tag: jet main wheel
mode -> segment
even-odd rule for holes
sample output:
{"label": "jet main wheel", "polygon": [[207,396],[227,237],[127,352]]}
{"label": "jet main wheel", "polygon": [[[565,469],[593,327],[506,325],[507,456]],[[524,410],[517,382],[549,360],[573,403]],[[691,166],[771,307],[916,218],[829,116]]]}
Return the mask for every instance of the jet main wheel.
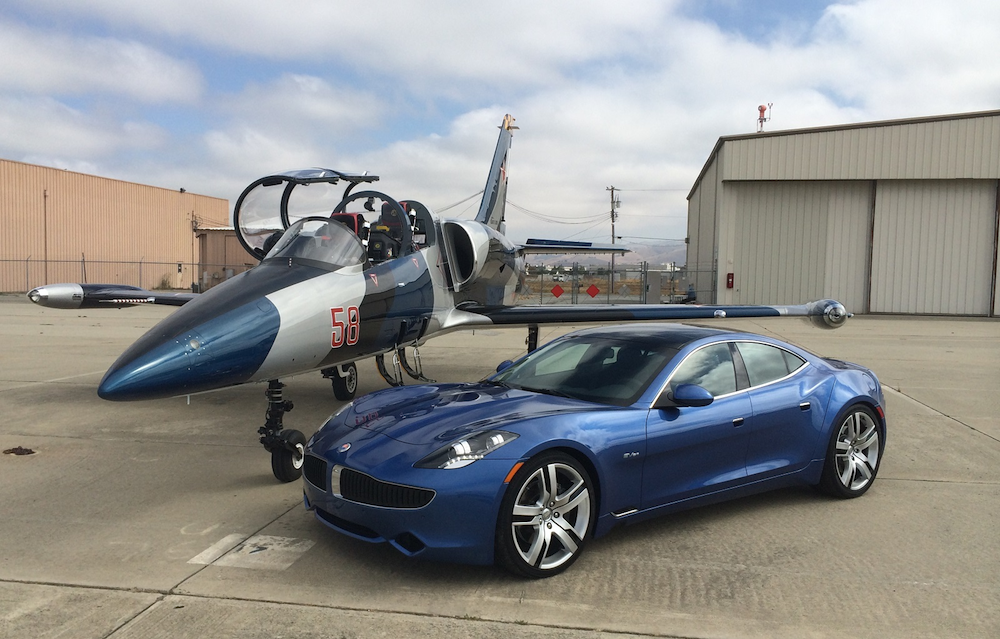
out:
{"label": "jet main wheel", "polygon": [[356,395],[358,384],[358,374],[356,364],[353,362],[342,367],[344,372],[341,374],[340,370],[335,369],[334,373],[331,377],[332,385],[335,397],[339,400],[346,401],[353,399]]}
{"label": "jet main wheel", "polygon": [[290,482],[298,480],[302,474],[306,438],[302,432],[295,430],[283,430],[277,435],[284,445],[276,447],[271,453],[271,460],[273,475],[281,482]]}
{"label": "jet main wheel", "polygon": [[518,472],[510,483],[502,503],[498,519],[496,553],[498,560],[513,573],[534,578],[550,577],[567,569],[579,556],[587,539],[592,535],[595,518],[592,513],[597,500],[589,474],[576,459],[564,453],[548,453],[528,461]]}
{"label": "jet main wheel", "polygon": [[850,498],[861,496],[871,487],[878,471],[884,445],[884,437],[878,417],[867,407],[859,404],[851,407],[845,416],[834,429],[828,450],[819,487],[822,491],[835,497]]}

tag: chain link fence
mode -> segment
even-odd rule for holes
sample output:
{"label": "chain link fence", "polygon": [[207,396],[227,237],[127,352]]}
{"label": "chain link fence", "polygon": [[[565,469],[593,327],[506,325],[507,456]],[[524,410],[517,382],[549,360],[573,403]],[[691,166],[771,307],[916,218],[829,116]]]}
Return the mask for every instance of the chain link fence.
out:
{"label": "chain link fence", "polygon": [[714,281],[714,273],[709,277],[698,278],[683,266],[672,265],[652,265],[644,262],[632,265],[616,265],[612,273],[611,268],[574,264],[568,267],[547,268],[543,266],[529,265],[528,272],[519,289],[516,304],[644,304],[706,302],[713,298],[713,290],[698,291],[695,281]]}
{"label": "chain link fence", "polygon": [[188,262],[151,262],[143,261],[131,262],[88,260],[84,258],[77,260],[37,260],[29,258],[20,260],[0,260],[0,293],[23,293],[35,287],[51,283],[97,283],[130,285],[152,290],[191,290],[196,292],[203,291],[239,273],[249,269],[252,265],[195,264]]}
{"label": "chain link fence", "polygon": [[[616,265],[613,272],[607,267],[574,264],[568,267],[551,268],[538,265],[529,265],[526,277],[522,281],[516,300],[516,304],[618,304],[710,302],[715,294],[713,290],[697,290],[695,282],[715,282],[714,271],[707,277],[698,277],[683,266],[667,265],[652,265],[644,262],[632,265]],[[189,262],[133,262],[81,260],[0,260],[0,293],[23,293],[43,284],[64,282],[120,284],[137,286],[151,290],[182,290],[203,291],[249,269],[252,265],[193,264]]]}

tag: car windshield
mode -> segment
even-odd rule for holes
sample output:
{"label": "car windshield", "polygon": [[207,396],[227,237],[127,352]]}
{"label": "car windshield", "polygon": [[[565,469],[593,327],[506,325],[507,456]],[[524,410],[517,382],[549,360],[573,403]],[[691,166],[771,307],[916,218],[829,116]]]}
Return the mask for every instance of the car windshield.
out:
{"label": "car windshield", "polygon": [[638,399],[658,374],[677,352],[674,348],[651,341],[601,335],[577,335],[570,338],[555,341],[533,352],[512,366],[490,377],[490,381],[525,390],[620,406],[630,405]]}
{"label": "car windshield", "polygon": [[276,259],[291,259],[334,270],[347,266],[364,264],[366,257],[366,251],[359,238],[342,223],[326,218],[311,217],[298,221],[283,232],[265,257],[265,261]]}

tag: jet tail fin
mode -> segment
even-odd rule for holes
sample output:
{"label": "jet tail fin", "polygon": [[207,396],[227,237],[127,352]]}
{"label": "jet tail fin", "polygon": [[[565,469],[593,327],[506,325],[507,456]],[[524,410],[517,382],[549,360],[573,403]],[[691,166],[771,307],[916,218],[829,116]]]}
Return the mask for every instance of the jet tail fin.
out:
{"label": "jet tail fin", "polygon": [[481,204],[475,220],[482,223],[499,232],[504,233],[504,216],[506,200],[507,176],[507,157],[511,144],[512,132],[519,127],[514,126],[514,119],[510,114],[506,114],[500,127],[500,133],[489,175],[485,187]]}

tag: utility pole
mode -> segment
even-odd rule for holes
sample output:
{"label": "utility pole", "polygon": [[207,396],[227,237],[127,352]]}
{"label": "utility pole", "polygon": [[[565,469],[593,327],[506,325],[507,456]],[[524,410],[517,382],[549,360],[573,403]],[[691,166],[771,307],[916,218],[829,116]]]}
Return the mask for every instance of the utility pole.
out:
{"label": "utility pole", "polygon": [[[614,186],[610,186],[605,189],[610,192],[611,204],[610,214],[611,222],[611,242],[613,246],[616,242],[615,227],[615,223],[617,215],[616,211],[620,206],[620,200],[616,199],[616,189]],[[614,285],[615,263],[615,254],[611,253],[611,271],[610,286],[612,290]]]}

